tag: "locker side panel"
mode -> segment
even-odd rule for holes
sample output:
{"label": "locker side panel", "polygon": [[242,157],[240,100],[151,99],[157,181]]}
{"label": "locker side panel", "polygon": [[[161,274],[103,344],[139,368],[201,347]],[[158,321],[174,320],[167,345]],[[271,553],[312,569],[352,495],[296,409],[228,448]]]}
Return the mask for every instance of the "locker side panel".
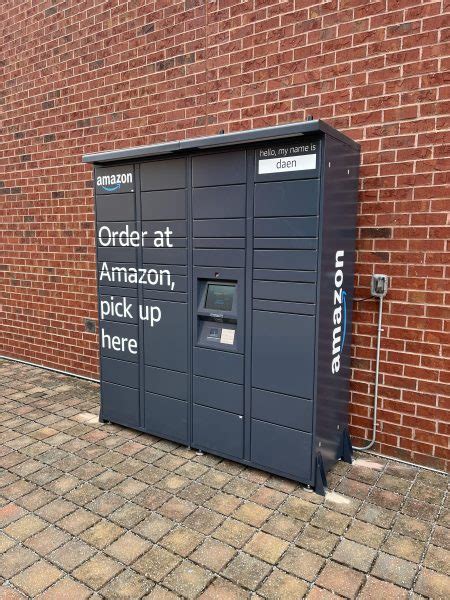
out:
{"label": "locker side panel", "polygon": [[352,312],[352,302],[354,279],[355,235],[357,204],[359,153],[331,137],[326,137],[326,153],[322,215],[320,275],[318,329],[317,401],[315,407],[315,436],[316,452],[320,448],[326,472],[340,456],[343,429],[348,423],[349,384],[351,372],[350,362]]}

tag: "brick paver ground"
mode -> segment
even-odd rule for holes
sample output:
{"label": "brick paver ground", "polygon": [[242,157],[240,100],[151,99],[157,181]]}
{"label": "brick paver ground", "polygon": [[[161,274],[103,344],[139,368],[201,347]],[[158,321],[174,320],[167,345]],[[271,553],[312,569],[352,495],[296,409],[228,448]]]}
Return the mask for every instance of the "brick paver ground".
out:
{"label": "brick paver ground", "polygon": [[179,597],[223,600],[244,598],[291,599],[306,597],[316,599],[336,597],[372,599],[450,598],[450,516],[447,476],[369,455],[359,455],[352,466],[339,462],[329,475],[329,492],[325,498],[306,491],[298,484],[206,454],[201,456],[182,446],[118,426],[98,423],[98,386],[93,383],[8,361],[0,362],[0,599],[40,598],[65,600],[91,598],[114,598],[168,600]]}

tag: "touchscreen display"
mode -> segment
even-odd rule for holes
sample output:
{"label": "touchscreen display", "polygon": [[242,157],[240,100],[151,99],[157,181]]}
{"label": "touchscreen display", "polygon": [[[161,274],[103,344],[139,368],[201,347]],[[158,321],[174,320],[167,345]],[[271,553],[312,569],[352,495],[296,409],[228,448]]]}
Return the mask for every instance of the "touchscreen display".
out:
{"label": "touchscreen display", "polygon": [[233,306],[233,301],[236,285],[226,285],[209,283],[207,287],[206,299],[205,304],[205,308],[220,311],[231,311]]}

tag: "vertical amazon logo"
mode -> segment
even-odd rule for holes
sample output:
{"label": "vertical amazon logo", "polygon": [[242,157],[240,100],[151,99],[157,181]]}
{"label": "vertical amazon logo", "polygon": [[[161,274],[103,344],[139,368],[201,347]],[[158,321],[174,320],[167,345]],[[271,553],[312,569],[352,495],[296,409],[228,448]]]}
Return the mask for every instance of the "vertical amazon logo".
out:
{"label": "vertical amazon logo", "polygon": [[341,353],[344,347],[347,327],[347,315],[346,292],[343,287],[344,250],[337,250],[335,257],[334,295],[333,323],[331,344],[332,350],[331,370],[334,375],[339,372],[341,364]]}

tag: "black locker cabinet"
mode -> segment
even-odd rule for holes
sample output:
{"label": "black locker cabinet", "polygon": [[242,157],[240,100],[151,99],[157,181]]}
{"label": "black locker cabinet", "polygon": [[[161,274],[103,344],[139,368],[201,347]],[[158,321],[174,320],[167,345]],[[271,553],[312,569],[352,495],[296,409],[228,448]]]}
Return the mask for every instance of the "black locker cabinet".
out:
{"label": "black locker cabinet", "polygon": [[338,458],[349,459],[348,410],[354,256],[359,156],[359,145],[320,120],[282,126],[88,155],[82,160],[94,164],[101,360],[101,419],[125,425],[314,486],[320,492],[326,484],[326,473]]}

